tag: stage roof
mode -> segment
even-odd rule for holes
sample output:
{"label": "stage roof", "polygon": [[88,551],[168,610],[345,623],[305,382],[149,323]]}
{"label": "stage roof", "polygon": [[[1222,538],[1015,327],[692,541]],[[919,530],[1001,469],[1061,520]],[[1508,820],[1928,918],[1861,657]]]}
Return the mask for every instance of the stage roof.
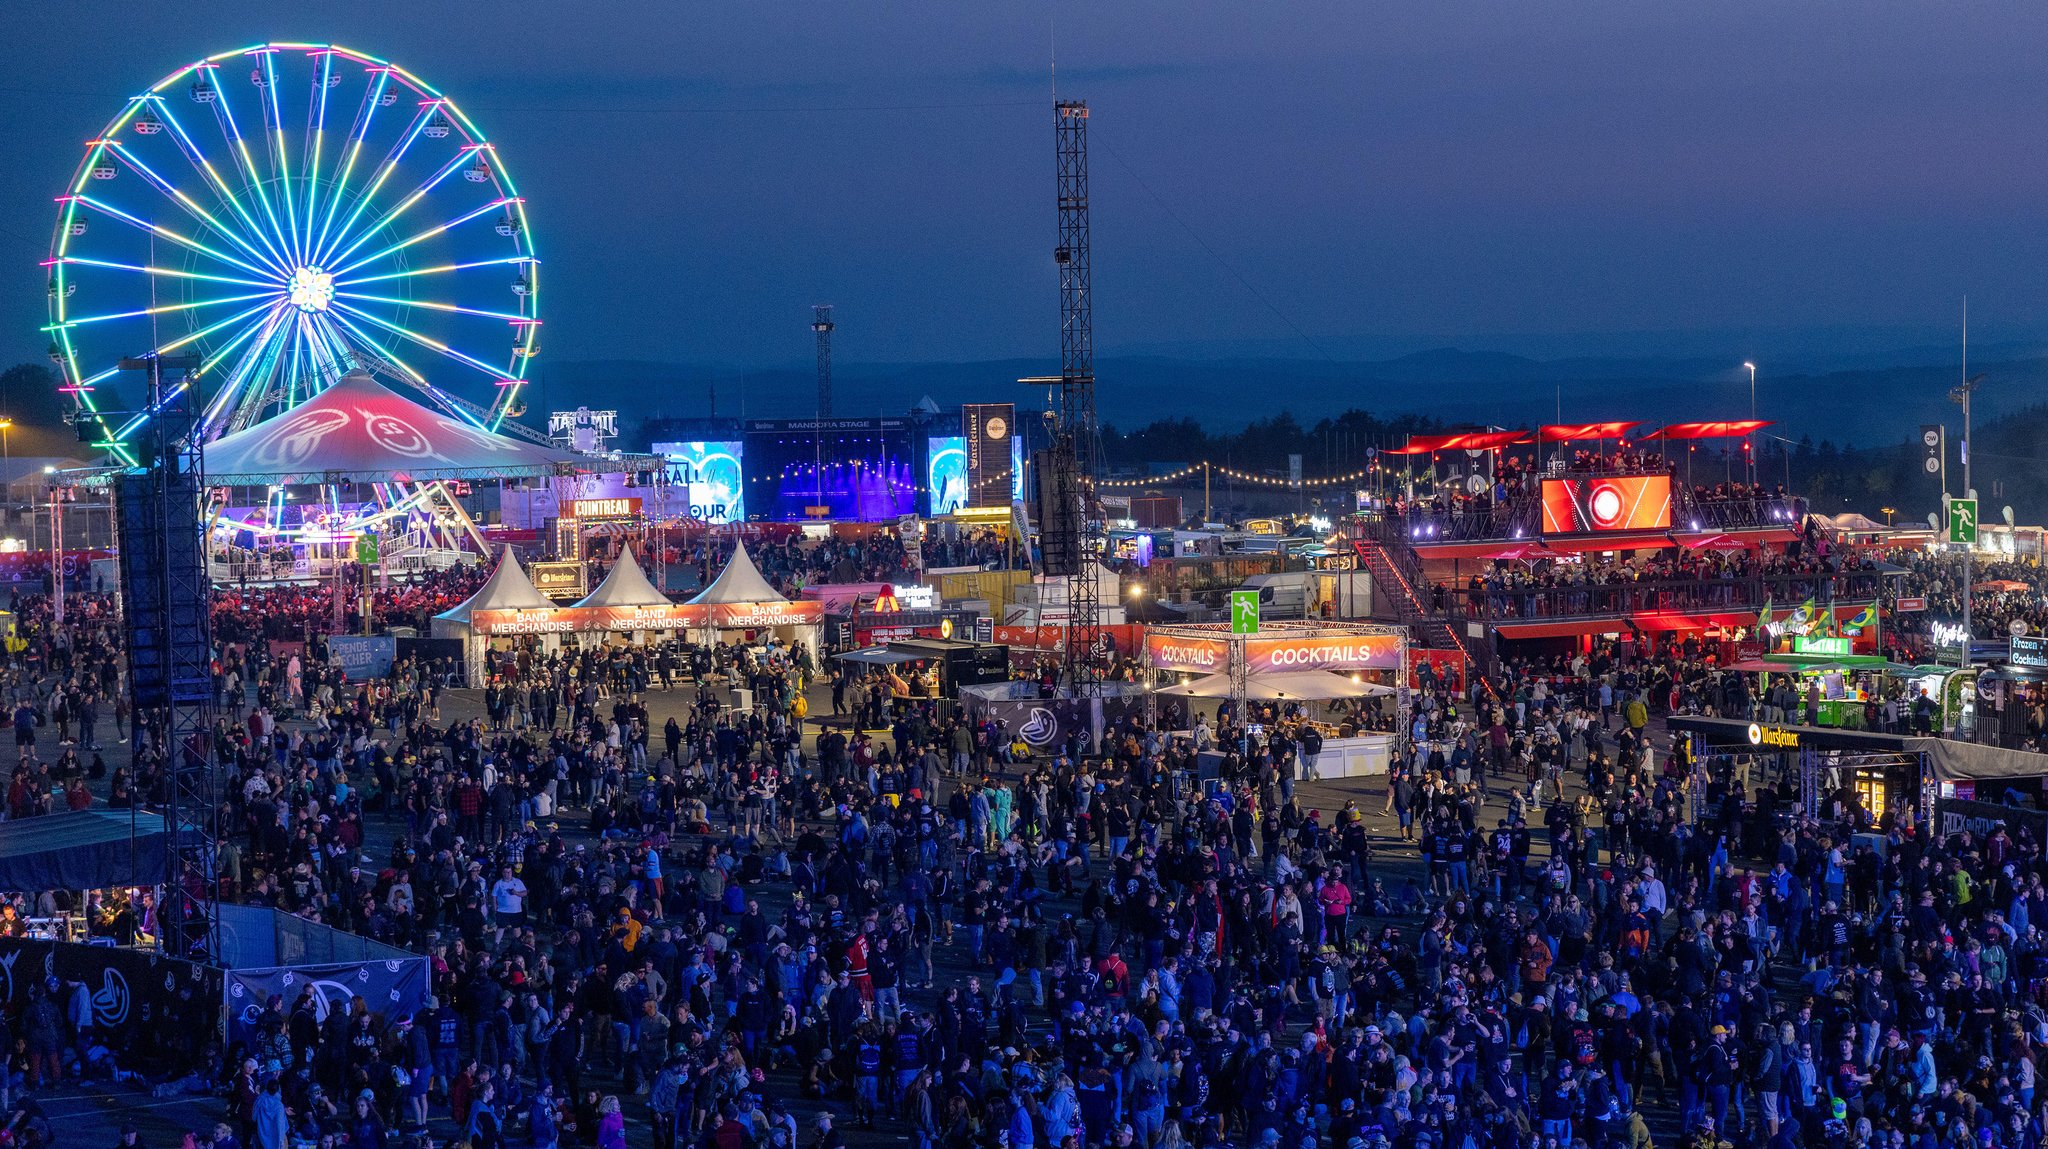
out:
{"label": "stage roof", "polygon": [[1557,424],[1540,426],[1538,432],[1538,441],[1542,443],[1553,443],[1579,440],[1616,439],[1624,437],[1629,430],[1640,425],[1640,421],[1620,421],[1576,424]]}
{"label": "stage roof", "polygon": [[1529,441],[1529,431],[1470,432],[1438,435],[1413,435],[1406,446],[1385,451],[1384,454],[1424,454],[1447,450],[1479,450],[1494,449]]}
{"label": "stage roof", "polygon": [[164,821],[156,814],[101,809],[64,812],[0,823],[0,892],[38,893],[47,890],[90,890],[121,886],[150,886],[162,883],[167,875]]}
{"label": "stage roof", "polygon": [[652,584],[639,564],[631,547],[624,547],[617,561],[597,588],[574,605],[579,608],[591,607],[670,606],[672,600]]}
{"label": "stage roof", "polygon": [[583,457],[492,432],[436,411],[393,392],[362,371],[352,371],[312,399],[252,427],[221,437],[205,447],[206,480],[212,485],[260,485],[323,482],[377,482],[542,476],[572,471]]}
{"label": "stage roof", "polygon": [[691,604],[788,603],[788,599],[773,588],[761,574],[741,541],[736,547],[724,569],[706,589],[690,600]]}
{"label": "stage roof", "polygon": [[1740,437],[1772,424],[1770,420],[1737,420],[1671,424],[1645,436],[1641,441],[1660,440],[1686,440],[1727,437]]}

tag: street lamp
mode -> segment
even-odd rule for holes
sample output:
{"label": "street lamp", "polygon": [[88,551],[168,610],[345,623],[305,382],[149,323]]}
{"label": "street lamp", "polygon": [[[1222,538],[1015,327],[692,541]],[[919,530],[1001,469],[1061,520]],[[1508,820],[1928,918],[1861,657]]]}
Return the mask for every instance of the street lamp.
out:
{"label": "street lamp", "polygon": [[[1749,372],[1750,382],[1750,418],[1753,423],[1757,414],[1756,389],[1756,366],[1753,361],[1745,361],[1743,365]],[[1756,462],[1754,447],[1754,429],[1748,437],[1751,475],[1750,480],[1754,485]]]}

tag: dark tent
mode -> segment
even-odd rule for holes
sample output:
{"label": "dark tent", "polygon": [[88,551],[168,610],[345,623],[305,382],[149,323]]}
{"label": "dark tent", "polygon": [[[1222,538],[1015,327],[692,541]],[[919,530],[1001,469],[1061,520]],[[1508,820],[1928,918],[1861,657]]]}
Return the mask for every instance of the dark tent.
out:
{"label": "dark tent", "polygon": [[167,877],[165,821],[158,814],[102,809],[66,812],[0,823],[0,892],[36,893],[53,889],[88,890],[122,886],[160,885]]}

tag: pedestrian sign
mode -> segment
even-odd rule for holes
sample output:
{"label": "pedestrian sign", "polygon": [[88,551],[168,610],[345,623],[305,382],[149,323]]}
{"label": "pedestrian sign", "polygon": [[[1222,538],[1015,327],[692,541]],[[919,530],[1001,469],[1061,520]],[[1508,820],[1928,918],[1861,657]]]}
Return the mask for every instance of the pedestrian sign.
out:
{"label": "pedestrian sign", "polygon": [[1948,542],[1975,545],[1978,534],[1978,504],[1976,499],[1958,499],[1949,501]]}
{"label": "pedestrian sign", "polygon": [[1231,592],[1231,631],[1232,635],[1255,634],[1259,632],[1260,614],[1259,592],[1254,590],[1240,590]]}
{"label": "pedestrian sign", "polygon": [[376,534],[369,532],[364,532],[355,538],[355,558],[357,562],[365,565],[378,563],[379,559],[379,549]]}

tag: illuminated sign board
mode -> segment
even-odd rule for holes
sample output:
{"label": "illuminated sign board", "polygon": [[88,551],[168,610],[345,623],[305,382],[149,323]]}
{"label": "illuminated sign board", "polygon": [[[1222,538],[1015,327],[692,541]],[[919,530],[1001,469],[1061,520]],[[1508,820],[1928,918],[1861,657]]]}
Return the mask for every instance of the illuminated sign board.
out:
{"label": "illuminated sign board", "polygon": [[2010,640],[2008,663],[2014,667],[2048,668],[2048,636],[2034,635],[2013,635]]}
{"label": "illuminated sign board", "polygon": [[1851,652],[1851,643],[1849,638],[1836,636],[1800,636],[1793,639],[1793,653],[1800,654],[1835,656],[1848,656]]}
{"label": "illuminated sign board", "polygon": [[642,501],[636,497],[612,497],[570,500],[567,504],[565,516],[588,521],[600,521],[629,519],[639,517]]}
{"label": "illuminated sign board", "polygon": [[562,599],[575,599],[583,597],[587,592],[587,569],[581,561],[542,561],[529,564],[528,573],[535,588],[551,598]]}
{"label": "illuminated sign board", "polygon": [[1751,745],[1771,749],[1796,749],[1799,744],[1799,736],[1797,732],[1781,727],[1750,723],[1747,729],[1748,739]]}

